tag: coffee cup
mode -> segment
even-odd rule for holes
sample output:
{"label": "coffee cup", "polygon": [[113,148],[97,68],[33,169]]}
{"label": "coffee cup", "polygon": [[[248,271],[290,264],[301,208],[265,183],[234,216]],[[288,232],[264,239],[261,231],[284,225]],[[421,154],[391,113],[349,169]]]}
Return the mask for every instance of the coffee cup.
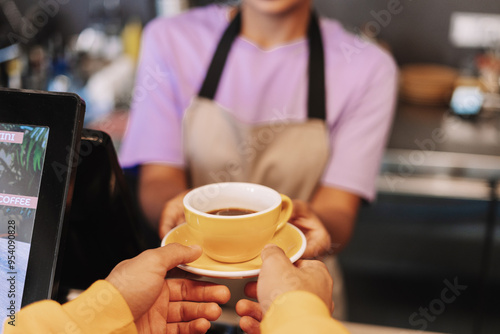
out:
{"label": "coffee cup", "polygon": [[251,260],[260,254],[264,246],[271,241],[275,233],[287,223],[292,213],[292,203],[290,198],[268,187],[258,184],[235,182],[209,184],[192,190],[183,199],[186,222],[194,241],[203,247],[205,254],[217,261],[228,263],[236,263]]}

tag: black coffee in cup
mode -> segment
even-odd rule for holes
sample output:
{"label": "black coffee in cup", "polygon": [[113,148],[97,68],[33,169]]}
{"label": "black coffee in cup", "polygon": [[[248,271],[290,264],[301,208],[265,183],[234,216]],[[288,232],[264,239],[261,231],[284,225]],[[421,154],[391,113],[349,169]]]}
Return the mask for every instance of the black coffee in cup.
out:
{"label": "black coffee in cup", "polygon": [[221,209],[218,209],[207,212],[209,214],[217,215],[222,216],[236,216],[250,214],[254,213],[257,211],[247,209],[237,208],[225,208]]}

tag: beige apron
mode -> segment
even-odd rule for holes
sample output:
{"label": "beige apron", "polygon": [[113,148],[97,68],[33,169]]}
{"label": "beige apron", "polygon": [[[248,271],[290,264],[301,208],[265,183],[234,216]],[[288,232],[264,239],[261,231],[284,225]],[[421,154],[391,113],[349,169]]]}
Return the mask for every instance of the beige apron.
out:
{"label": "beige apron", "polygon": [[[237,181],[251,182],[266,185],[294,199],[309,200],[317,187],[329,156],[329,139],[324,120],[315,118],[302,122],[294,122],[283,120],[265,124],[249,124],[238,120],[237,115],[225,110],[213,100],[220,75],[213,81],[208,94],[203,92],[214,73],[212,68],[208,70],[207,77],[198,97],[194,98],[191,104],[185,112],[183,122],[183,141],[186,163],[191,187],[198,187],[207,184],[220,182]],[[232,298],[224,312],[231,312],[237,300],[244,298],[243,287],[248,280],[210,280],[230,286]],[[342,278],[333,257],[326,260],[333,276],[337,292],[342,291]],[[335,316],[341,318],[343,297],[338,293],[333,295],[336,306]],[[223,35],[219,48],[225,43],[228,52],[230,52]],[[221,55],[216,53],[214,58]],[[231,29],[231,24],[226,33]]]}
{"label": "beige apron", "polygon": [[189,170],[191,186],[196,187],[215,182],[242,181],[263,184],[295,199],[309,200],[317,186],[328,158],[328,135],[323,120],[314,119],[299,123],[286,121],[254,126],[239,121],[213,101],[198,97],[193,100],[184,117],[184,149]]}

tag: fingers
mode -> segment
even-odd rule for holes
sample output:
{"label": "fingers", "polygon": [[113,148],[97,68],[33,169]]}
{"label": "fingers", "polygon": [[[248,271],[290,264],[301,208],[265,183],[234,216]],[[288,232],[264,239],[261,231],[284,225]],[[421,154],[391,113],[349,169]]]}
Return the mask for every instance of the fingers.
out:
{"label": "fingers", "polygon": [[168,206],[166,206],[162,213],[159,226],[159,233],[160,239],[164,239],[162,238],[172,229],[177,225],[176,222],[177,221],[176,217],[178,214],[175,209],[173,209]]}
{"label": "fingers", "polygon": [[176,211],[175,208],[170,208],[168,205],[163,209],[160,220],[160,224],[158,228],[158,234],[160,235],[160,239],[164,239],[162,238],[172,229],[176,226],[174,217],[171,215],[176,215]]}
{"label": "fingers", "polygon": [[167,272],[166,278],[173,279],[186,279],[195,280],[200,279],[203,277],[186,271],[179,268],[173,268]]}
{"label": "fingers", "polygon": [[184,214],[173,217],[172,217],[169,212],[168,216],[167,214],[163,214],[161,219],[160,221],[159,228],[158,232],[161,240],[169,231],[170,231],[177,226],[185,222]]}
{"label": "fingers", "polygon": [[164,239],[163,238],[174,226],[173,220],[170,214],[171,210],[169,208],[167,204],[163,209],[160,220],[158,234],[159,232],[160,239]]}
{"label": "fingers", "polygon": [[243,299],[238,301],[235,307],[236,312],[239,316],[243,317],[245,316],[250,317],[260,322],[262,319],[263,315],[262,310],[260,306],[257,302],[250,301],[250,300]]}
{"label": "fingers", "polygon": [[251,317],[250,317],[245,316],[240,319],[239,323],[240,327],[243,331],[244,332],[248,334],[260,334],[260,322]]}
{"label": "fingers", "polygon": [[183,199],[188,190],[186,190],[174,197],[173,199],[166,203],[161,214],[160,223],[158,232],[161,239],[172,229],[185,221],[184,214]]}
{"label": "fingers", "polygon": [[217,303],[207,303],[185,302],[170,302],[168,309],[168,316],[167,323],[178,322],[187,322],[202,318],[206,319],[210,321],[214,321],[218,319],[222,313],[222,309],[220,307]]}
{"label": "fingers", "polygon": [[302,258],[320,258],[330,250],[331,242],[330,236],[327,231],[322,224],[318,222],[316,226],[307,231],[306,232],[307,246]]}
{"label": "fingers", "polygon": [[214,302],[219,304],[223,304],[229,301],[230,297],[230,290],[225,286],[212,283],[182,279],[170,279],[166,281],[170,291],[170,301],[187,301],[210,302]]}
{"label": "fingers", "polygon": [[245,333],[250,334],[260,334],[260,322],[263,316],[262,310],[259,304],[249,300],[243,299],[238,301],[235,308],[238,315],[241,317],[239,323],[240,327]]}
{"label": "fingers", "polygon": [[198,319],[185,323],[167,323],[167,329],[166,334],[204,334],[209,330],[211,325],[209,321],[205,319]]}
{"label": "fingers", "polygon": [[160,240],[162,240],[165,236],[165,235],[173,228],[169,226],[171,225],[164,222],[166,221],[162,219],[160,223],[158,233]]}
{"label": "fingers", "polygon": [[245,295],[250,298],[257,299],[257,282],[250,282],[245,285],[244,290]]}
{"label": "fingers", "polygon": [[333,302],[331,297],[333,289],[333,280],[326,266],[323,262],[315,260],[301,260],[296,262],[296,267],[301,271],[303,275],[302,279],[304,279],[306,283],[306,289],[314,293],[323,300],[328,308],[333,312]]}
{"label": "fingers", "polygon": [[292,199],[293,206],[293,210],[292,214],[291,219],[295,219],[306,215],[310,212],[309,208],[309,204],[301,200],[294,199],[293,201]]}
{"label": "fingers", "polygon": [[296,266],[293,266],[282,250],[275,246],[266,246],[262,253],[263,264],[257,285],[257,292],[260,305],[264,313],[268,310],[273,301],[280,295],[289,291],[298,290],[303,290],[312,292],[322,299],[328,307],[331,307],[331,299],[333,282],[325,265],[319,261],[312,260],[312,261],[305,260],[297,262]]}
{"label": "fingers", "polygon": [[326,266],[323,262],[316,260],[298,260],[295,264],[296,267],[302,269],[308,269],[310,268],[314,270],[320,270],[328,272],[328,270]]}
{"label": "fingers", "polygon": [[318,282],[321,282],[322,285],[328,286],[333,285],[333,281],[330,275],[326,266],[323,262],[316,260],[300,260],[302,261],[297,261],[296,265],[299,270],[305,275]]}
{"label": "fingers", "polygon": [[331,246],[331,239],[330,235],[320,219],[314,214],[306,203],[299,201],[296,205],[298,210],[297,213],[291,221],[291,223],[301,230],[305,234],[307,241],[307,246],[302,258],[319,258],[329,251]]}

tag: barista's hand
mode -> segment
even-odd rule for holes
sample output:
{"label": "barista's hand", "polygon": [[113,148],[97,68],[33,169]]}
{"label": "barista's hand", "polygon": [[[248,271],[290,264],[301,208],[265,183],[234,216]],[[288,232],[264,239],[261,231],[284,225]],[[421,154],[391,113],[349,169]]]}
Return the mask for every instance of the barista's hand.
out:
{"label": "barista's hand", "polygon": [[301,230],[305,234],[307,241],[306,249],[303,255],[303,258],[319,258],[330,250],[331,244],[331,239],[327,230],[319,218],[311,209],[308,203],[300,200],[293,200],[293,211],[290,220],[290,222]]}
{"label": "barista's hand", "polygon": [[295,267],[280,248],[274,245],[269,245],[264,248],[261,255],[263,263],[257,283],[253,282],[249,283],[245,288],[245,293],[252,298],[258,298],[259,303],[244,299],[239,301],[236,306],[236,312],[241,316],[240,325],[243,331],[249,334],[256,334],[260,333],[260,323],[274,300],[279,296],[289,291],[300,290],[311,292],[323,300],[329,309],[333,310],[332,294],[333,282],[326,267],[322,262],[314,260],[301,260],[297,261]]}
{"label": "barista's hand", "polygon": [[159,224],[159,235],[161,240],[171,229],[185,222],[184,213],[183,199],[189,190],[186,190],[173,198],[165,204],[164,208],[163,208]]}
{"label": "barista's hand", "polygon": [[165,279],[167,271],[180,264],[194,261],[203,253],[199,246],[188,247],[178,244],[170,244],[166,246],[145,251],[133,259],[123,261],[116,266],[106,279],[118,289],[129,306],[135,321],[139,333],[205,333],[210,327],[210,322],[215,320],[221,315],[221,309],[217,304],[227,302],[231,296],[227,287],[204,282],[192,281],[184,279]]}

